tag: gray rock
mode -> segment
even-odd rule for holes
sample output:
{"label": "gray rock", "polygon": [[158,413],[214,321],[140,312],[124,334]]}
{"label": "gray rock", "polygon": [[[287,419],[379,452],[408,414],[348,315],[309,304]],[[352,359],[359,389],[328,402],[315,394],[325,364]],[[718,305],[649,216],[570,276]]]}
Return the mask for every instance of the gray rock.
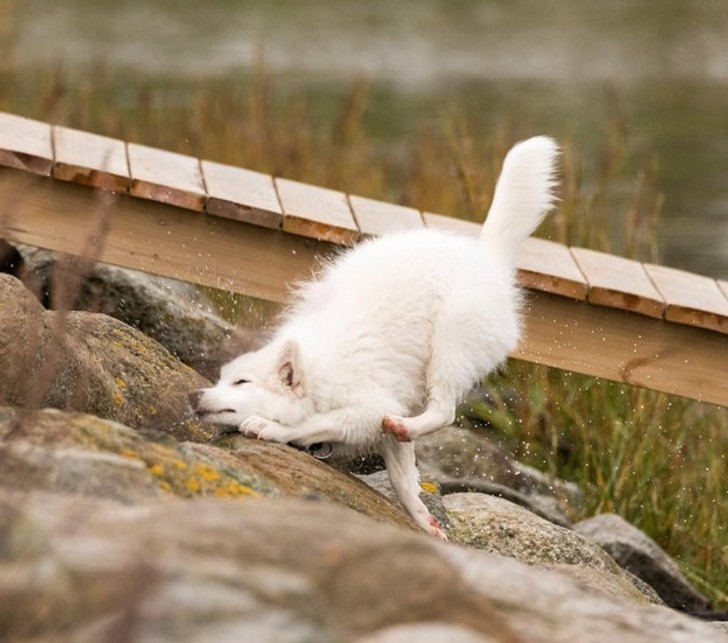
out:
{"label": "gray rock", "polygon": [[466,627],[436,622],[425,622],[416,624],[402,624],[388,627],[358,639],[356,643],[411,643],[415,641],[419,643],[492,643],[497,641],[498,639],[476,632]]}
{"label": "gray rock", "polygon": [[226,438],[227,448],[206,444],[168,440],[163,444],[152,441],[139,432],[117,423],[92,416],[49,409],[27,412],[0,407],[0,488],[65,493],[118,500],[128,504],[146,504],[208,496],[228,498],[289,495],[306,497],[341,505],[379,520],[414,530],[418,529],[397,503],[388,501],[355,478],[330,467],[310,456],[287,446],[236,436]]}
{"label": "gray rock", "polygon": [[706,612],[711,608],[708,599],[695,589],[685,577],[674,562],[654,540],[616,514],[602,514],[575,524],[573,529],[601,546],[618,564],[650,585],[665,602],[669,606],[687,612]]}
{"label": "gray rock", "polygon": [[215,428],[200,423],[193,415],[188,403],[188,391],[209,385],[208,381],[175,358],[156,341],[115,319],[102,314],[46,311],[20,281],[6,274],[0,274],[0,404],[24,408],[50,407],[84,412],[123,423],[136,429],[160,431],[185,440],[207,440],[215,433]]}
{"label": "gray rock", "polygon": [[605,597],[562,573],[531,567],[507,558],[440,543],[427,536],[381,524],[347,509],[302,500],[270,498],[228,501],[215,498],[129,507],[107,500],[32,493],[0,493],[0,595],[0,637],[4,640],[40,640],[237,641],[276,642],[401,641],[406,632],[425,642],[444,632],[465,643],[555,643],[619,641],[626,643],[725,641],[720,634],[703,623],[657,605],[639,606]]}
{"label": "gray rock", "polygon": [[575,507],[579,507],[583,501],[583,493],[576,485],[551,478],[542,472],[512,460],[506,452],[481,431],[461,428],[452,426],[417,439],[416,447],[419,467],[424,474],[440,483],[445,494],[460,491],[470,490],[502,496],[527,507],[541,516],[558,524],[567,526],[571,524],[570,515]]}
{"label": "gray rock", "polygon": [[656,594],[627,574],[599,547],[585,537],[543,519],[522,507],[501,498],[477,493],[457,493],[444,496],[444,503],[450,527],[449,534],[453,541],[486,551],[510,557],[529,564],[556,567],[581,579],[595,588],[626,600],[661,603]]}
{"label": "gray rock", "polygon": [[563,505],[554,496],[538,494],[529,495],[498,483],[483,481],[462,480],[464,481],[444,481],[440,485],[443,495],[455,493],[478,493],[491,495],[502,498],[526,508],[538,516],[563,527],[570,527],[572,522],[564,513]]}
{"label": "gray rock", "polygon": [[250,329],[241,329],[227,322],[217,314],[211,302],[198,288],[186,283],[141,272],[98,263],[86,266],[75,258],[27,246],[20,246],[24,260],[24,280],[33,285],[33,289],[47,307],[104,313],[137,329],[160,343],[176,357],[209,379],[216,379],[221,364],[261,343],[261,333]]}

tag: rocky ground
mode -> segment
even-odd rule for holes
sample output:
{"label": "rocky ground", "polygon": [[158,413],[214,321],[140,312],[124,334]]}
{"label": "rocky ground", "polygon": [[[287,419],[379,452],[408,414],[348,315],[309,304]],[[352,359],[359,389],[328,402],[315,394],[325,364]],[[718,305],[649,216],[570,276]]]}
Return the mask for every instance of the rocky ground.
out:
{"label": "rocky ground", "polygon": [[0,641],[210,641],[410,643],[660,641],[728,641],[716,614],[656,543],[617,516],[605,515],[571,525],[569,507],[580,502],[580,490],[513,461],[482,434],[452,427],[418,444],[424,494],[433,511],[446,521],[451,543],[440,543],[418,530],[393,497],[377,461],[320,460],[290,447],[231,435],[216,440],[214,428],[199,423],[189,411],[187,393],[208,383],[193,366],[210,376],[231,351],[256,340],[218,319],[198,293],[138,274],[100,266],[78,274],[72,312],[45,308],[54,301],[52,274],[60,261],[21,248],[22,259],[4,249],[6,272],[0,276]]}

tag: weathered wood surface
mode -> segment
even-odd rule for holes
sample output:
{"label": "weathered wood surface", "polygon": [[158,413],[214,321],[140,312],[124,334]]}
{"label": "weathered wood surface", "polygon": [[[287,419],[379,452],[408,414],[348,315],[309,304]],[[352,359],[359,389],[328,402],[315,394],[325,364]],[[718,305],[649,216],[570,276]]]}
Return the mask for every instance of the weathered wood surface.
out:
{"label": "weathered wood surface", "polygon": [[661,292],[667,303],[665,319],[728,333],[728,300],[715,279],[659,265],[646,264],[645,269],[657,288]]}
{"label": "weathered wood surface", "polygon": [[136,144],[128,143],[127,149],[131,179],[130,193],[136,196],[186,209],[203,211],[206,193],[202,179],[199,160],[193,157]]}
{"label": "weathered wood surface", "polygon": [[363,237],[376,237],[395,232],[420,229],[425,228],[421,213],[416,209],[353,195],[349,195],[349,200],[355,219]]}
{"label": "weathered wood surface", "polygon": [[666,307],[666,303],[649,278],[641,262],[588,249],[573,247],[571,253],[588,283],[588,300],[593,303],[640,313],[654,317],[661,318]]}
{"label": "weathered wood surface", "polygon": [[123,141],[55,125],[52,129],[54,160],[52,172],[54,178],[117,192],[125,192],[129,190],[130,178],[126,147]]}
{"label": "weathered wood surface", "polygon": [[[103,193],[86,187],[50,179],[36,179],[28,188],[22,200],[16,201],[13,213],[0,212],[0,238],[78,255],[87,252],[86,240],[92,235],[100,236],[95,260],[277,302],[285,301],[294,282],[309,276],[318,259],[333,251],[332,246],[280,231],[186,210],[153,201],[146,201],[122,194],[103,199]],[[13,170],[0,171],[0,198],[19,178]]]}
{"label": "weathered wood surface", "polygon": [[276,229],[282,226],[283,214],[272,176],[236,167],[203,160],[201,165],[207,196],[206,210],[211,214]]}
{"label": "weathered wood surface", "polygon": [[290,233],[348,246],[353,244],[359,239],[360,233],[349,205],[347,195],[341,192],[286,179],[277,178],[275,182],[284,215],[283,230]]}
{"label": "weathered wood surface", "polygon": [[520,359],[703,401],[728,406],[728,388],[726,384],[726,364],[728,360],[728,335],[704,329],[652,318],[636,313],[605,307],[532,290],[527,301],[525,337],[513,356]]}
{"label": "weathered wood surface", "polygon": [[480,224],[465,220],[429,212],[423,212],[423,218],[426,226],[432,228],[446,230],[458,234],[478,237],[480,230]]}
{"label": "weathered wood surface", "polygon": [[[114,140],[0,113],[0,164],[14,169],[0,168],[0,237],[74,254],[89,253],[89,239],[100,238],[94,259],[279,302],[285,301],[292,283],[310,276],[320,256],[329,256],[340,245],[353,245],[359,239],[423,225],[478,236],[480,224],[372,200],[178,154]],[[728,387],[724,385],[728,334],[728,282],[533,238],[525,242],[517,259],[519,282],[532,290],[527,336],[516,355],[528,360],[728,405]],[[123,193],[112,196],[87,185],[104,187]],[[33,176],[52,174],[64,181]]]}
{"label": "weathered wood surface", "polygon": [[51,128],[49,124],[11,114],[0,112],[0,165],[23,170],[42,175],[50,175],[53,163],[53,154],[51,136]]}
{"label": "weathered wood surface", "polygon": [[524,286],[535,289],[578,299],[586,299],[589,288],[589,284],[566,246],[547,240],[531,237],[523,243],[517,261],[520,283]]}

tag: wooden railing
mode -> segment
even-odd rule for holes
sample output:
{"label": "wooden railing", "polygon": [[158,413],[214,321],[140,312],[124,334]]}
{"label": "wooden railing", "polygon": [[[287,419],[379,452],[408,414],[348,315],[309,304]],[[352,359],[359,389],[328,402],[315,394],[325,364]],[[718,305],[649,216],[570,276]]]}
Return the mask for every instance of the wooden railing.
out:
{"label": "wooden railing", "polygon": [[[436,226],[474,235],[480,230],[477,224],[233,167],[11,115],[0,113],[0,234],[3,238],[127,267],[279,302],[284,302],[292,283],[309,276],[320,258],[364,238],[398,230]],[[513,357],[728,406],[728,282],[678,270],[533,238],[526,242],[518,259],[519,281],[530,289],[525,337]]]}

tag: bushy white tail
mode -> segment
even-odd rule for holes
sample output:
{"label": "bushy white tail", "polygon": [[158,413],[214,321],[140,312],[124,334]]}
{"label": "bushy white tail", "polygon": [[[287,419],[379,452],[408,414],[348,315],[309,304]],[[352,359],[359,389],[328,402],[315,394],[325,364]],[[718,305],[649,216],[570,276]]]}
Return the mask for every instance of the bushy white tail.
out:
{"label": "bushy white tail", "polygon": [[517,144],[506,155],[487,217],[481,231],[480,239],[512,261],[522,241],[534,231],[557,200],[553,190],[557,184],[555,173],[555,165],[560,150],[554,140],[544,135],[528,139]]}

